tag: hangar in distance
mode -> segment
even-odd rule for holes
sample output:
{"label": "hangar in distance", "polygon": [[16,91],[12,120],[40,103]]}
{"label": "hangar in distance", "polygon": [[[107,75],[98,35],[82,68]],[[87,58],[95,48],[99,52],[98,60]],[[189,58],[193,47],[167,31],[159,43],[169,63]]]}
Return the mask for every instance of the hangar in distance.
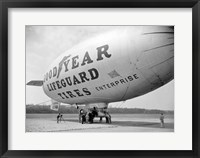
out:
{"label": "hangar in distance", "polygon": [[108,31],[100,35],[85,41],[77,45],[63,53],[54,61],[52,63],[44,74],[43,80],[36,80],[28,82],[26,85],[43,86],[44,93],[52,99],[60,103],[74,104],[81,105],[103,107],[107,108],[108,103],[127,100],[132,98],[137,97],[152,91],[162,86],[170,81],[174,78],[174,26],[134,26],[133,28],[129,27],[118,28],[111,31]]}

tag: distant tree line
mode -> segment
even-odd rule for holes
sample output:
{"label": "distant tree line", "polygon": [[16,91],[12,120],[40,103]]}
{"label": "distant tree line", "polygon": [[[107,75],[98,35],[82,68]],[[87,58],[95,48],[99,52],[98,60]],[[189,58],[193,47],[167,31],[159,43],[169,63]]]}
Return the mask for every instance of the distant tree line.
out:
{"label": "distant tree line", "polygon": [[[70,107],[62,105],[60,106],[58,111],[52,110],[51,109],[49,104],[49,106],[45,105],[37,105],[30,104],[26,105],[26,113],[34,114],[35,113],[56,113],[61,112],[67,114],[77,114],[78,112],[77,108],[73,106]],[[109,113],[114,114],[157,114],[161,113],[168,114],[174,114],[174,111],[166,111],[153,109],[149,110],[150,109],[131,108],[115,108],[111,107],[113,108],[109,108],[108,107]]]}

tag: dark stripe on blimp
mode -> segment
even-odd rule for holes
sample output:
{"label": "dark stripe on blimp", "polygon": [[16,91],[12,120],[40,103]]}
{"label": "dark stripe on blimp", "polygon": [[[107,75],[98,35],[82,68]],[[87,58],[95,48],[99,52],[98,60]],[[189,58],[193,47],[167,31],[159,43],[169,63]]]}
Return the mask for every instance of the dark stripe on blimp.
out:
{"label": "dark stripe on blimp", "polygon": [[174,32],[152,32],[148,33],[143,33],[143,35],[154,34],[174,34]]}
{"label": "dark stripe on blimp", "polygon": [[146,50],[143,51],[145,52],[157,49],[168,46],[173,45],[174,45],[174,43],[170,43],[170,44],[160,46]]}

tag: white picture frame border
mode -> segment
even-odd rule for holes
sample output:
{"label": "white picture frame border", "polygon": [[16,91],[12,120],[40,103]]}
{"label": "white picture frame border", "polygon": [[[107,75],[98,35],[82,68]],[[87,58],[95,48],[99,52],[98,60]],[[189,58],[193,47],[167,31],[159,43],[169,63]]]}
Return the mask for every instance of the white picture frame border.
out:
{"label": "white picture frame border", "polygon": [[[8,125],[8,149],[11,150],[192,150],[192,8],[175,8],[171,9],[165,8],[160,9],[156,8],[146,9],[141,8],[139,9],[131,8],[133,9],[95,9],[90,9],[86,8],[82,9],[75,8],[71,9],[39,9],[33,8],[31,9],[13,8],[8,10],[8,32],[9,36],[8,53],[9,65],[8,69],[9,101],[8,114],[9,118]],[[175,104],[174,133],[98,133],[25,133],[25,25],[174,25],[175,27]],[[92,146],[90,144],[89,138],[98,138],[98,143]],[[80,143],[80,139],[85,144],[84,146]],[[110,140],[105,142],[105,140]]]}

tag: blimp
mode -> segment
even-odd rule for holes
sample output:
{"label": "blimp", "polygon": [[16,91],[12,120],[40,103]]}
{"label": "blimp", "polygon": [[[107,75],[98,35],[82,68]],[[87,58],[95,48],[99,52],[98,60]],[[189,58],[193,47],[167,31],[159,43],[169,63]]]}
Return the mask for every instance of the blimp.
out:
{"label": "blimp", "polygon": [[123,101],[137,97],[148,93],[164,85],[174,79],[174,26],[135,26],[133,27],[123,27],[107,31],[95,37],[86,40],[73,47],[62,54],[50,65],[44,75],[42,80],[33,80],[28,82],[27,85],[38,86],[42,86],[45,94],[53,100],[59,103],[63,103],[73,105],[83,105],[87,107],[91,107],[108,108],[109,103]]}

